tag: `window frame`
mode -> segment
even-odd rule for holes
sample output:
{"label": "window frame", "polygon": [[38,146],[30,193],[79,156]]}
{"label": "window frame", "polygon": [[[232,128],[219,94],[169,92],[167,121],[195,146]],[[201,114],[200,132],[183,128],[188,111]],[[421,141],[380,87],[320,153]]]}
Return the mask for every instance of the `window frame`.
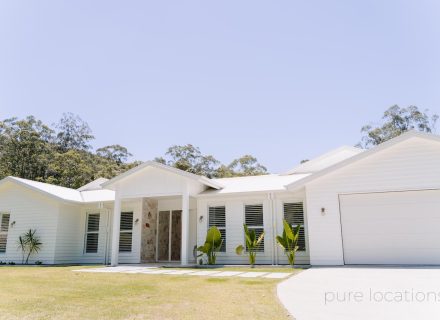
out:
{"label": "window frame", "polygon": [[224,231],[224,240],[223,238],[224,246],[224,250],[221,250],[217,252],[220,254],[226,254],[227,252],[227,246],[228,240],[227,242],[228,237],[227,228],[227,208],[226,204],[221,204],[217,203],[215,204],[208,204],[207,209],[207,229],[208,231],[211,226],[210,227],[210,208],[224,207],[225,217],[225,226],[223,227],[215,225],[211,225],[215,226],[219,229],[220,233],[223,229]]}
{"label": "window frame", "polygon": [[[125,211],[121,211],[120,220],[119,236],[118,249],[118,253],[121,254],[129,254],[133,253],[133,244],[134,224],[135,221],[134,216],[134,210],[129,210]],[[123,234],[131,234],[131,236],[130,251],[121,251],[121,235]],[[131,214],[132,218],[131,229],[122,229],[121,227],[122,219],[122,215],[124,214]]]}
{"label": "window frame", "polygon": [[[99,250],[99,235],[101,223],[101,212],[87,212],[86,214],[85,233],[84,245],[83,254],[88,255],[94,255],[98,254]],[[97,243],[96,252],[88,252],[87,249],[88,234],[97,234]],[[89,216],[91,216],[92,215],[98,215],[99,219],[98,220],[98,230],[94,231],[88,231],[89,223]]]}
{"label": "window frame", "polygon": [[[246,226],[247,226],[248,230],[252,229],[254,230],[258,229],[262,229],[262,232],[265,232],[264,220],[264,216],[265,208],[264,201],[255,202],[243,203],[243,221]],[[261,206],[262,210],[261,214],[262,216],[262,220],[263,224],[258,226],[250,226],[246,224],[246,207],[249,206]],[[260,249],[259,247],[255,252],[264,254],[266,251],[266,242],[264,238],[261,245],[260,243]],[[245,234],[243,229],[244,246],[247,253],[248,252],[246,244]],[[260,234],[256,234],[257,239],[259,235]]]}
{"label": "window frame", "polygon": [[[0,212],[0,235],[4,235],[6,236],[5,245],[4,251],[0,251],[1,256],[2,255],[6,254],[8,241],[8,235],[10,227],[11,219],[11,213],[7,211],[3,211],[5,212]],[[2,230],[2,226],[1,225],[3,221],[3,217],[6,215],[7,215],[9,216],[8,221],[7,230],[5,231]]]}

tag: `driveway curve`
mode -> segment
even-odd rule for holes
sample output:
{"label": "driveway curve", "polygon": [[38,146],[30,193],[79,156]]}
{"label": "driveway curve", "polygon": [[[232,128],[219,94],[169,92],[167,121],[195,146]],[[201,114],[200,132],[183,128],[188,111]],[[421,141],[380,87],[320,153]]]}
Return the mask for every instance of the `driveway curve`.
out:
{"label": "driveway curve", "polygon": [[298,320],[308,320],[323,319],[327,320],[380,319],[438,319],[440,314],[440,268],[427,268],[357,267],[342,267],[338,268],[311,268],[278,284],[277,293],[279,298],[291,315]]}

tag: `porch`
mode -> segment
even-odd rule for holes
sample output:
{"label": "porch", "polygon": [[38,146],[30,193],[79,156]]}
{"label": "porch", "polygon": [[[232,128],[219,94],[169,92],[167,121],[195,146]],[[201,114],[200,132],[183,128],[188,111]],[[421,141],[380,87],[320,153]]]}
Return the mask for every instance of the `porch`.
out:
{"label": "porch", "polygon": [[[117,266],[121,257],[120,244],[124,237],[125,226],[120,216],[126,203],[137,203],[138,213],[133,217],[133,221],[137,235],[132,234],[132,242],[139,244],[139,263],[159,262],[164,263],[178,262],[182,265],[187,265],[195,262],[194,251],[197,241],[197,201],[193,197],[208,188],[219,188],[208,179],[153,162],[147,162],[107,182],[102,185],[115,191],[115,199],[111,224],[111,266]],[[120,248],[114,251],[113,248]]]}

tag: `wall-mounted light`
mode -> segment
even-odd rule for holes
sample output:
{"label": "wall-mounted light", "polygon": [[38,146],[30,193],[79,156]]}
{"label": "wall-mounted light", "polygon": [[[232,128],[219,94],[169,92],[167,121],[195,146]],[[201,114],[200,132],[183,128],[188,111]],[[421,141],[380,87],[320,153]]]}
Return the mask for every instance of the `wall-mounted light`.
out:
{"label": "wall-mounted light", "polygon": [[324,207],[322,207],[321,210],[321,215],[324,216],[326,212],[324,211],[326,211]]}
{"label": "wall-mounted light", "polygon": [[148,218],[151,218],[152,216],[151,212],[149,210],[148,214]]}
{"label": "wall-mounted light", "polygon": [[199,222],[202,223],[204,219],[204,217],[202,214],[199,218]]}
{"label": "wall-mounted light", "polygon": [[16,221],[13,221],[10,225],[12,228],[16,223]]}
{"label": "wall-mounted light", "polygon": [[135,221],[135,225],[136,224],[139,222],[139,218],[138,217]]}

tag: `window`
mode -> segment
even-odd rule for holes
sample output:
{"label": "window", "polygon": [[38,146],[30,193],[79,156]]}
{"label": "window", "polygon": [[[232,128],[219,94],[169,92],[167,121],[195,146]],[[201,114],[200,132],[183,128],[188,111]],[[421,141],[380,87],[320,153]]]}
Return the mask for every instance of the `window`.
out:
{"label": "window", "polygon": [[220,252],[226,252],[226,223],[225,210],[225,206],[212,206],[214,207],[209,207],[209,223],[208,221],[209,227],[215,226],[219,229],[223,241],[220,250]]}
{"label": "window", "polygon": [[302,202],[298,202],[294,203],[284,203],[284,219],[294,228],[300,225],[300,230],[298,242],[298,251],[305,251],[306,249],[305,237],[304,220],[304,211]]}
{"label": "window", "polygon": [[10,214],[8,213],[0,213],[0,253],[5,253],[6,251],[7,240],[9,225],[10,218]]}
{"label": "window", "polygon": [[120,229],[119,250],[119,252],[131,252],[132,250],[132,244],[133,222],[133,212],[121,212]]}
{"label": "window", "polygon": [[98,213],[94,213],[92,214],[88,214],[87,217],[86,241],[85,248],[85,252],[88,253],[97,253],[98,251],[99,226],[100,220],[100,214]]}
{"label": "window", "polygon": [[[249,230],[254,230],[256,234],[256,238],[259,239],[258,238],[264,231],[263,210],[263,206],[262,204],[258,204],[256,205],[245,205],[245,223]],[[263,239],[256,251],[259,252],[264,252],[264,237]]]}

